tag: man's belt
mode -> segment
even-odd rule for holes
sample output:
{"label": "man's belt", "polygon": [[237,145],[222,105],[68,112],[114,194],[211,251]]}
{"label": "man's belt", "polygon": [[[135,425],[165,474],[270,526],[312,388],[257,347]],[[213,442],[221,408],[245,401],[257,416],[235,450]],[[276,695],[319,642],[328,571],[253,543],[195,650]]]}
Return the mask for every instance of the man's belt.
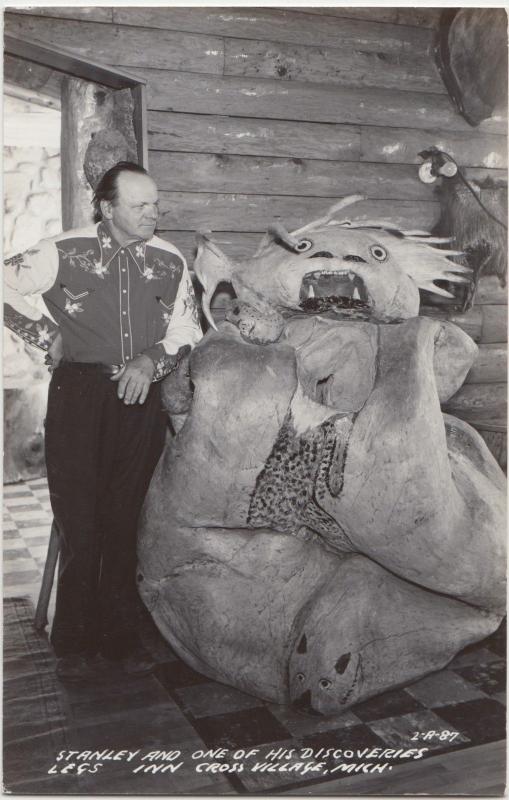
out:
{"label": "man's belt", "polygon": [[74,370],[82,372],[99,372],[104,375],[111,377],[117,373],[122,369],[122,365],[87,362],[83,362],[61,361],[59,365],[61,368]]}

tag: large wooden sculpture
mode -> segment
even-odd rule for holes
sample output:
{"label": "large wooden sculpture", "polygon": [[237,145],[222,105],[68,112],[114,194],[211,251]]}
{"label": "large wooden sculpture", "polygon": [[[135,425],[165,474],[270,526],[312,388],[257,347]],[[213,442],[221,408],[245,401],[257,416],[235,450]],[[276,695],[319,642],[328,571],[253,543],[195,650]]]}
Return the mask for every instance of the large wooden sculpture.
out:
{"label": "large wooden sculpture", "polygon": [[365,698],[443,667],[459,649],[495,631],[504,612],[504,476],[479,435],[468,425],[442,413],[440,406],[462,383],[477,351],[474,342],[453,324],[419,316],[419,288],[446,294],[434,281],[468,281],[466,269],[450,260],[454,253],[424,232],[401,232],[376,222],[337,220],[334,216],[357,196],[338,203],[325,217],[290,234],[279,225],[271,228],[253,258],[232,264],[206,236],[200,236],[195,270],[204,288],[203,309],[211,324],[210,301],[219,281],[230,280],[238,296],[218,330],[211,330],[178,373],[168,377],[164,392],[169,413],[188,418],[161,458],[146,501],[140,534],[138,582],[143,599],[162,633],[186,662],[206,675],[267,699],[323,714],[338,713]]}

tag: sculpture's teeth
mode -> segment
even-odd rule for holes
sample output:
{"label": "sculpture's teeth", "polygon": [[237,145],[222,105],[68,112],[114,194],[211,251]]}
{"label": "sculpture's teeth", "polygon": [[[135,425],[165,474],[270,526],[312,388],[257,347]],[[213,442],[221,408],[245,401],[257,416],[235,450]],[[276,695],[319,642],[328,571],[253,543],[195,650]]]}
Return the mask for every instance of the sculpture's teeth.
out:
{"label": "sculpture's teeth", "polygon": [[315,296],[315,294],[313,286],[310,284],[308,293],[308,297],[310,298],[314,298]]}

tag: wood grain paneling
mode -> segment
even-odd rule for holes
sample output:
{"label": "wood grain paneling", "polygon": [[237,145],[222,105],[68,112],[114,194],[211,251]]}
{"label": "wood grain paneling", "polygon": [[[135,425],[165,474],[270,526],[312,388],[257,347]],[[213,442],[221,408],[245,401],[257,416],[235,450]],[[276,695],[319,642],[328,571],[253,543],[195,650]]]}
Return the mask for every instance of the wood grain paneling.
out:
{"label": "wood grain paneling", "polygon": [[507,383],[478,384],[464,384],[460,389],[444,406],[444,410],[480,428],[489,428],[490,424],[502,427],[507,424]]}
{"label": "wood grain paneling", "polygon": [[[148,107],[152,110],[213,114],[221,113],[227,115],[251,117],[354,124],[371,124],[404,127],[448,128],[463,131],[469,129],[468,123],[456,114],[448,96],[425,93],[415,93],[368,88],[361,88],[269,80],[208,76],[183,72],[170,72],[139,68],[136,73],[148,81]],[[504,122],[491,122],[491,128],[504,130]]]}
{"label": "wood grain paneling", "polygon": [[[230,258],[234,260],[241,260],[249,257],[253,255],[261,241],[264,233],[250,233],[228,232],[212,232],[211,238],[224,253]],[[192,265],[196,252],[195,231],[160,231],[159,235],[171,242],[184,254],[189,265]]]}
{"label": "wood grain paneling", "polygon": [[474,301],[475,305],[489,304],[496,305],[507,305],[508,301],[508,286],[502,286],[499,277],[494,274],[489,276],[481,276],[476,291]]}
{"label": "wood grain paneling", "polygon": [[507,341],[507,306],[501,305],[482,305],[481,307],[483,318],[481,341],[485,343],[498,343]]}
{"label": "wood grain paneling", "polygon": [[261,7],[251,8],[232,7],[228,8],[213,7],[193,8],[120,7],[112,9],[114,22],[121,24],[181,31],[197,32],[244,39],[277,41],[319,46],[348,47],[358,45],[368,52],[392,52],[396,53],[411,52],[417,55],[429,55],[433,42],[433,32],[427,29],[387,24],[382,26],[367,20],[339,19],[333,16],[311,18],[303,12]]}
{"label": "wood grain paneling", "polygon": [[465,133],[427,129],[411,129],[369,126],[364,126],[360,129],[361,141],[361,160],[372,162],[410,163],[419,164],[423,162],[418,153],[432,145],[449,153],[463,166],[492,167],[507,167],[507,141],[505,136],[491,135],[473,130]]}
{"label": "wood grain paneling", "polygon": [[354,86],[372,86],[409,91],[423,91],[446,94],[446,89],[432,59],[428,56],[417,56],[411,52],[399,52],[367,51],[364,44],[346,48],[339,47],[312,47],[274,42],[225,39],[225,74],[248,77],[269,78]]}
{"label": "wood grain paneling", "polygon": [[169,31],[93,23],[78,21],[25,16],[7,13],[5,17],[5,32],[17,36],[26,36],[69,49],[78,54],[111,65],[129,67],[145,67],[222,75],[224,58],[223,40],[217,37],[180,33]]}
{"label": "wood grain paneling", "polygon": [[362,193],[371,198],[423,200],[434,201],[433,188],[419,181],[415,167],[389,164],[366,164],[312,160],[231,155],[213,155],[189,153],[151,152],[149,156],[150,170],[157,178],[159,188],[176,191],[238,193],[303,196],[336,198],[347,194]]}
{"label": "wood grain paneling", "polygon": [[480,345],[478,355],[474,364],[467,376],[465,383],[490,383],[507,382],[507,344],[499,343],[493,344],[484,344]]}
{"label": "wood grain paneling", "polygon": [[18,14],[23,14],[27,16],[41,16],[55,18],[65,18],[79,20],[88,20],[108,23],[113,21],[113,8],[95,6],[85,7],[73,7],[69,5],[68,6],[40,7],[38,6],[25,9],[19,8],[13,9]]}
{"label": "wood grain paneling", "polygon": [[30,62],[22,58],[5,53],[4,58],[4,67],[3,76],[4,82],[31,92],[31,91],[49,96],[56,101],[55,105],[59,107],[60,103],[61,89],[63,74],[41,64]]}
{"label": "wood grain paneling", "polygon": [[468,311],[463,313],[445,309],[440,309],[434,306],[421,305],[420,314],[424,316],[429,316],[435,319],[447,320],[457,325],[471,337],[475,342],[479,342],[481,338],[482,324],[482,312],[480,308],[473,308]]}
{"label": "wood grain paneling", "polygon": [[[231,194],[168,192],[162,191],[160,195],[161,214],[158,226],[161,231],[186,230],[194,231],[201,228],[214,231],[263,232],[273,220],[280,218],[291,230],[321,216],[330,204],[325,198]],[[417,224],[424,229],[431,229],[439,217],[439,204],[434,202],[367,200],[355,205],[348,216],[354,219],[377,219],[390,221],[405,228]]]}
{"label": "wood grain paneling", "polygon": [[395,8],[379,6],[375,7],[354,7],[350,6],[334,7],[326,7],[292,7],[296,10],[304,11],[307,13],[353,19],[366,20],[372,22],[389,23],[420,27],[437,28],[443,8],[412,7],[408,8],[402,7]]}
{"label": "wood grain paneling", "polygon": [[222,116],[150,111],[149,116],[149,141],[151,150],[162,150],[250,155],[261,155],[302,158],[313,158],[346,161],[358,161],[360,156],[360,129],[354,126],[259,119],[237,118]]}

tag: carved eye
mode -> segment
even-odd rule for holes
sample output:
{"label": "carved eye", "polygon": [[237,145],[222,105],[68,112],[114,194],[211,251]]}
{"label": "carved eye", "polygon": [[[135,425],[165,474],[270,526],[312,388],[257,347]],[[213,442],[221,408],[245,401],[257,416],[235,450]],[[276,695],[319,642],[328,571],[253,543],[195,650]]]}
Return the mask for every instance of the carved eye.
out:
{"label": "carved eye", "polygon": [[332,684],[330,680],[323,678],[319,680],[319,686],[320,688],[325,690],[329,688]]}
{"label": "carved eye", "polygon": [[371,253],[375,259],[381,262],[386,261],[388,254],[384,247],[380,245],[374,245],[369,248]]}
{"label": "carved eye", "polygon": [[313,243],[311,240],[305,239],[300,240],[296,246],[296,247],[297,252],[305,252],[312,248],[313,247]]}
{"label": "carved eye", "polygon": [[303,682],[305,679],[305,677],[303,673],[300,672],[296,674],[296,678],[299,682]]}

